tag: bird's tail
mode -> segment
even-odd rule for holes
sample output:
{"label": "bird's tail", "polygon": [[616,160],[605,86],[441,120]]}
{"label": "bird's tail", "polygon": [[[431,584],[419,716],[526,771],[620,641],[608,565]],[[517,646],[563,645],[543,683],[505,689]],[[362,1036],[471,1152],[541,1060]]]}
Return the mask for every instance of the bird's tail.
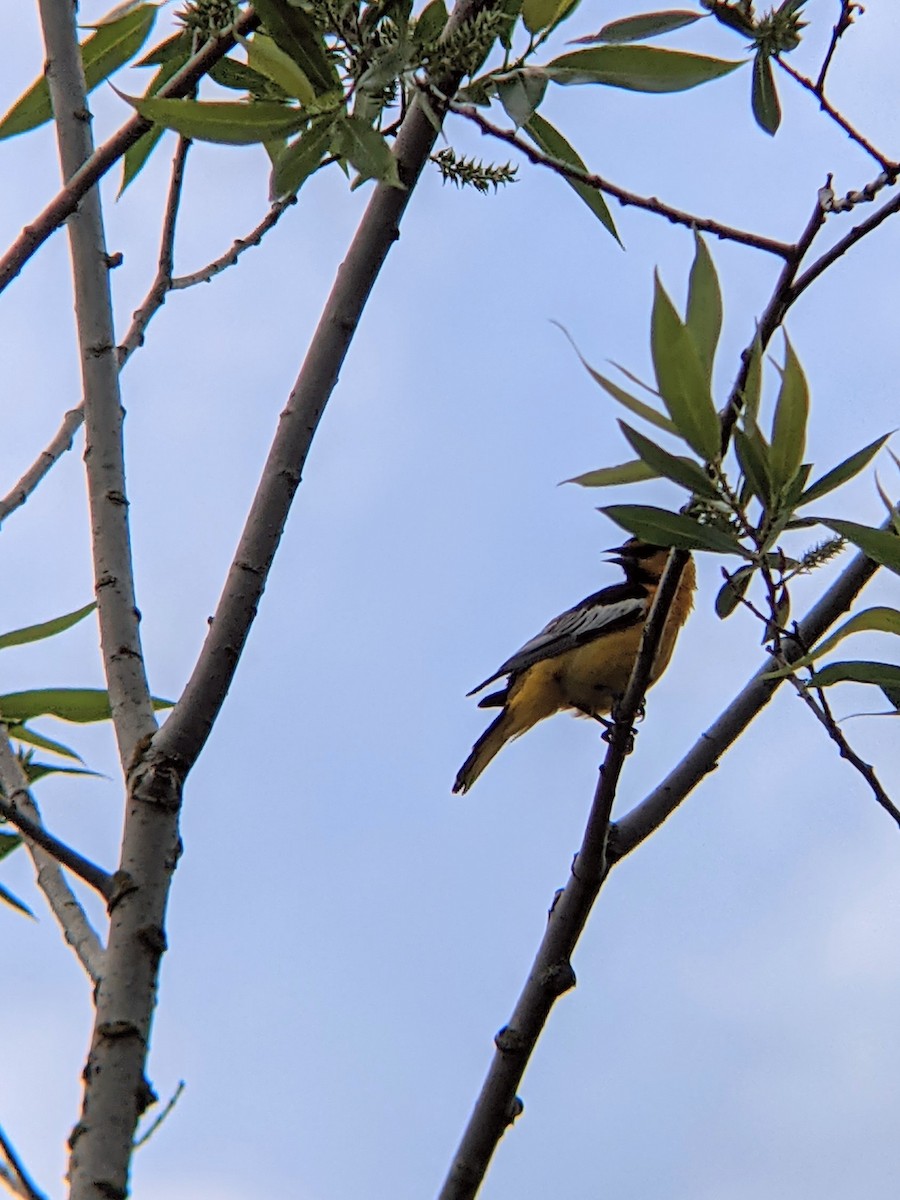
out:
{"label": "bird's tail", "polygon": [[506,707],[488,727],[475,744],[470,754],[458,772],[452,790],[454,794],[464,793],[469,790],[480,775],[506,742],[519,736],[531,727],[547,713],[540,712],[526,713],[519,706],[513,704]]}

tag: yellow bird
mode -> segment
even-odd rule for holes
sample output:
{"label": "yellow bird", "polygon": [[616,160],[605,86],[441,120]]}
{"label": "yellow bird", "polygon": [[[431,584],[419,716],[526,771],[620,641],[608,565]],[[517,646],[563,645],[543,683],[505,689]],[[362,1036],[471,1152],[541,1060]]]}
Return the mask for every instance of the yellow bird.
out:
{"label": "yellow bird", "polygon": [[[638,652],[643,630],[670,551],[634,538],[612,551],[612,560],[625,570],[626,581],[602,589],[557,617],[467,695],[474,695],[502,676],[509,676],[505,687],[481,699],[479,707],[502,707],[502,712],[477,741],[453,784],[453,793],[465,793],[506,742],[522,734],[543,719],[565,708],[597,719],[609,714],[626,689]],[[693,559],[689,557],[681,576],[650,675],[650,684],[660,677],[670,661],[678,633],[690,611],[697,578]]]}

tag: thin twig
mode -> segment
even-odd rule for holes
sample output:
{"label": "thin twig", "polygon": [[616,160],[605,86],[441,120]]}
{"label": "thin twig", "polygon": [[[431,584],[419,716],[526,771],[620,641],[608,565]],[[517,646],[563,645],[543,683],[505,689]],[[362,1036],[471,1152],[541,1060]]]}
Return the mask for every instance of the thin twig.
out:
{"label": "thin twig", "polygon": [[[0,292],[12,281],[44,242],[76,209],[84,196],[153,124],[136,114],[93,153],[67,180],[64,186],[31,224],[27,226],[0,259]],[[235,46],[237,36],[245,36],[258,26],[259,19],[250,7],[239,17],[233,29],[208,42],[156,94],[161,98],[175,98],[187,96],[206,73]]]}
{"label": "thin twig", "polygon": [[26,840],[42,848],[59,863],[71,871],[109,901],[113,893],[113,879],[108,873],[51,834],[41,823],[22,811],[19,805],[23,797],[31,810],[35,807],[27,790],[20,788],[6,796],[0,796],[0,817],[14,825],[24,836]]}
{"label": "thin twig", "polygon": [[26,1170],[5,1132],[0,1126],[0,1148],[7,1159],[21,1187],[19,1193],[28,1200],[46,1200],[46,1196],[37,1187]]}
{"label": "thin twig", "polygon": [[817,689],[818,704],[807,686],[794,675],[789,677],[798,694],[838,747],[841,757],[848,761],[860,774],[872,790],[875,800],[894,820],[900,827],[900,811],[890,798],[878,779],[872,765],[864,761],[852,748],[834,716],[822,689]]}
{"label": "thin twig", "polygon": [[814,82],[799,72],[788,62],[776,54],[775,61],[795,82],[815,96],[819,103],[819,107],[843,130],[845,134],[875,160],[885,172],[889,174],[894,182],[900,172],[900,164],[888,158],[860,133],[851,124],[827,99]]}
{"label": "thin twig", "polygon": [[522,1109],[515,1093],[556,1000],[576,983],[570,960],[608,871],[607,848],[610,815],[621,771],[634,739],[634,723],[642,704],[653,662],[688,555],[686,551],[673,550],[653,603],[626,692],[616,712],[583,840],[564,890],[556,896],[540,947],[509,1022],[495,1038],[496,1051],[438,1200],[471,1200],[478,1191],[500,1138]]}
{"label": "thin twig", "polygon": [[134,314],[132,323],[117,349],[118,366],[120,371],[133,352],[142,345],[147,327],[155,314],[163,305],[171,288],[174,265],[174,243],[178,212],[182,193],[186,160],[191,144],[190,139],[179,136],[173,158],[168,195],[164,213],[157,273],[144,300]]}
{"label": "thin twig", "polygon": [[182,1079],[178,1084],[174,1092],[162,1110],[139,1137],[135,1139],[134,1148],[138,1149],[148,1142],[173,1110],[185,1089],[185,1083]]}
{"label": "thin twig", "polygon": [[791,256],[794,246],[751,232],[738,229],[673,207],[654,197],[645,197],[622,188],[604,178],[540,151],[512,129],[505,129],[490,122],[472,105],[453,102],[449,106],[450,110],[477,125],[482,133],[512,145],[534,164],[545,166],[566,178],[596,189],[613,197],[625,206],[634,206],[661,216],[673,223],[692,228],[787,259]]}
{"label": "thin twig", "polygon": [[838,20],[833,28],[831,38],[814,89],[816,94],[820,96],[824,93],[824,88],[827,74],[840,39],[853,23],[853,13],[855,8],[862,12],[862,6],[852,0],[841,0],[841,12]]}
{"label": "thin twig", "polygon": [[0,524],[4,521],[9,515],[24,504],[58,460],[72,447],[75,435],[82,425],[84,418],[83,409],[80,404],[75,408],[70,410],[65,414],[60,427],[53,439],[0,502]]}
{"label": "thin twig", "polygon": [[236,264],[239,258],[246,250],[259,245],[267,232],[277,224],[286,209],[298,201],[296,194],[274,202],[268,213],[258,225],[244,237],[236,239],[228,251],[202,268],[194,272],[171,279],[171,290],[182,290],[210,281],[217,275],[226,269]]}
{"label": "thin twig", "polygon": [[[26,847],[36,868],[36,883],[43,893],[65,938],[95,985],[99,980],[103,951],[100,939],[89,923],[84,910],[68,883],[54,854],[46,852],[36,840],[33,844],[26,836]],[[7,797],[14,798],[16,818],[27,818],[34,825],[41,827],[39,811],[30,793],[22,765],[11,747],[5,727],[0,726],[0,782]]]}
{"label": "thin twig", "polygon": [[853,245],[872,231],[885,220],[900,211],[900,193],[885,204],[868,218],[853,228],[850,232],[837,242],[808,268],[793,284],[790,291],[790,303],[794,302],[799,295],[834,262],[850,249]]}

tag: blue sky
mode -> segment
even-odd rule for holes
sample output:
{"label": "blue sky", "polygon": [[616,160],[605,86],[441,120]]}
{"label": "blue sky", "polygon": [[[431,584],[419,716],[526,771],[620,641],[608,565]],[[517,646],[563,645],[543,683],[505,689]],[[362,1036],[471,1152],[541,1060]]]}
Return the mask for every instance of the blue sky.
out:
{"label": "blue sky", "polygon": [[[321,426],[251,640],[220,722],[186,790],[185,853],[175,880],[150,1075],[162,1098],[187,1081],[178,1109],[136,1160],[133,1187],[142,1200],[419,1198],[436,1192],[540,937],[553,891],[564,883],[593,793],[600,743],[588,723],[557,717],[505,750],[466,798],[450,797],[450,782],[485,720],[464,693],[555,614],[618,576],[600,552],[623,537],[594,507],[615,499],[680,504],[668,486],[601,494],[556,484],[580,471],[629,458],[611,409],[551,321],[562,321],[595,364],[612,358],[647,376],[653,268],[681,302],[693,249],[690,232],[612,204],[627,251],[623,253],[561,180],[523,164],[519,182],[492,198],[451,190],[430,171],[415,196]],[[574,959],[580,985],[559,1003],[521,1090],[526,1113],[502,1143],[483,1193],[490,1200],[549,1196],[731,1200],[894,1196],[900,1163],[892,1122],[900,1099],[900,881],[893,825],[787,690],[666,826],[612,875]],[[199,648],[278,416],[367,195],[334,171],[317,176],[266,242],[212,284],[170,297],[123,376],[129,480],[143,634],[153,690],[176,697]],[[552,89],[545,109],[592,167],[628,187],[793,241],[830,170],[841,193],[877,172],[797,88],[781,86],[785,124],[773,141],[753,124],[746,68],[701,90],[663,99],[601,89]],[[58,1196],[90,1027],[89,992],[20,860],[4,865],[3,881],[36,905],[38,925],[0,910],[5,946],[6,1067],[0,1079],[0,1119],[41,1185]],[[809,452],[823,469],[896,425],[897,229],[888,222],[808,292],[787,322],[815,397]],[[79,399],[66,246],[57,234],[0,299],[4,492]],[[659,781],[760,663],[759,635],[749,617],[714,618],[720,564],[704,557],[697,605],[667,676],[655,689],[619,794],[623,811]],[[3,532],[0,628],[9,629],[84,605],[92,593],[80,442]],[[177,250],[178,271],[197,268],[254,226],[267,208],[263,152],[194,147]],[[893,91],[900,20],[894,6],[873,3],[838,51],[830,98],[894,158],[900,137]],[[49,826],[106,865],[114,864],[121,808],[111,730],[90,728],[74,735],[88,762],[111,779],[42,784],[39,795]],[[109,248],[126,254],[113,278],[120,331],[153,277],[168,152],[115,204],[116,179],[105,181]],[[777,273],[777,261],[715,242],[727,316],[715,379],[721,401]],[[2,241],[6,244],[57,189],[53,137],[47,129],[3,144]],[[54,642],[3,652],[4,687],[102,683],[95,631],[88,622]],[[0,52],[1,108],[26,87],[43,58],[33,14],[23,7]],[[847,732],[896,795],[900,759],[891,721],[851,720]],[[862,477],[827,508],[873,524],[882,517],[871,476]],[[738,58],[741,44],[703,26],[666,43]],[[508,155],[457,119],[447,130],[455,148],[504,162]],[[571,37],[648,6],[582,5]],[[94,108],[101,137],[124,119],[122,102],[101,88]],[[841,715],[879,706],[849,688],[834,701]],[[796,587],[796,615],[820,590],[825,573]],[[795,62],[814,72],[823,38],[812,37]],[[895,580],[881,580],[866,599],[896,604]],[[889,656],[890,646],[859,638],[858,657]],[[835,6],[808,5],[827,33]],[[833,218],[825,240],[848,230],[855,215]]]}

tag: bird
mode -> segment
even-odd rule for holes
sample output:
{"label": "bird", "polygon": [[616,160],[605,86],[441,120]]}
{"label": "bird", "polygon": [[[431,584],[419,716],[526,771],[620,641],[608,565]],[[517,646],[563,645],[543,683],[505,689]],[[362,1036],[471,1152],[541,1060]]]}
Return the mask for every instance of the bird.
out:
{"label": "bird", "polygon": [[[625,580],[597,591],[553,620],[467,695],[471,697],[503,676],[508,676],[505,686],[479,700],[479,707],[503,709],[477,742],[457,774],[452,790],[455,795],[467,792],[501,748],[542,720],[563,709],[603,721],[624,693],[637,657],[643,629],[669,555],[669,549],[634,538],[606,553],[625,571]],[[677,635],[692,607],[697,573],[691,556],[684,565],[647,684],[657,680],[669,664]]]}

